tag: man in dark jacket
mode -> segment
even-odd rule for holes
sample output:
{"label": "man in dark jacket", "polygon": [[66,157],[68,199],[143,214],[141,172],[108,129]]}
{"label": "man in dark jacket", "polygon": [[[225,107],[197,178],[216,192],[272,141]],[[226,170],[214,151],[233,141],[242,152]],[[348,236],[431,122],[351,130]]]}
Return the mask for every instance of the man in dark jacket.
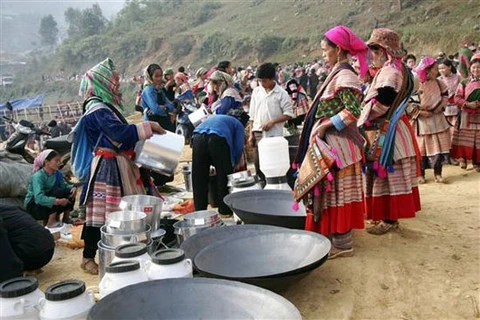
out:
{"label": "man in dark jacket", "polygon": [[36,222],[34,218],[28,213],[17,207],[9,205],[0,205],[0,255],[1,259],[0,266],[0,282],[15,277],[22,276],[24,271],[33,271],[41,268],[50,262],[54,252],[55,243],[53,237],[49,231]]}

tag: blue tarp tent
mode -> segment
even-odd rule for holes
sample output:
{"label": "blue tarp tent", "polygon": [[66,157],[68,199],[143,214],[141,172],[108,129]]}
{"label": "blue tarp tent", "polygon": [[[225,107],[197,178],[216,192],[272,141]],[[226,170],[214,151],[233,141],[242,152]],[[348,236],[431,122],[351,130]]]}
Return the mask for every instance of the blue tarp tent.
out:
{"label": "blue tarp tent", "polygon": [[[43,103],[45,96],[43,95],[40,95],[29,98],[21,99],[10,101],[10,103],[12,106],[14,110],[18,110],[28,108],[37,107],[41,107]],[[0,104],[0,111],[4,111],[6,108],[6,103],[2,103],[4,104]]]}

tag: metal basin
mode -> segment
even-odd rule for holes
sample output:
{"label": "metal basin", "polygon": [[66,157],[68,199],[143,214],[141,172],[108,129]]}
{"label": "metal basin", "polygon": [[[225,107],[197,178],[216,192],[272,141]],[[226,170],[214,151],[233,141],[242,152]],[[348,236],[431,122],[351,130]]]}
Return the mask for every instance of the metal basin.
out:
{"label": "metal basin", "polygon": [[137,143],[135,147],[136,158],[135,161],[138,165],[142,166],[167,176],[173,175],[177,166],[182,153],[185,142],[184,137],[167,131],[166,134],[161,135],[155,134],[150,138],[146,140],[142,140]]}
{"label": "metal basin", "polygon": [[292,191],[286,190],[247,190],[241,192],[229,194],[223,200],[241,220],[246,224],[258,224],[271,225],[294,229],[304,230],[306,213],[305,207],[300,203],[300,208],[297,212],[292,209],[294,203]]}
{"label": "metal basin", "polygon": [[283,319],[294,320],[301,319],[301,314],[295,306],[283,297],[264,289],[237,282],[221,280],[196,278],[178,278],[144,282],[126,287],[112,293],[99,301],[90,311],[88,320],[113,319],[124,320],[137,319],[267,319]]}
{"label": "metal basin", "polygon": [[119,208],[126,211],[133,211],[142,212],[146,214],[146,223],[152,227],[152,232],[160,228],[160,223],[163,204],[163,200],[161,198],[147,195],[130,195],[122,197],[122,199]]}
{"label": "metal basin", "polygon": [[100,228],[101,234],[101,240],[105,245],[110,247],[115,248],[120,245],[131,243],[135,243],[140,242],[147,244],[151,241],[151,228],[148,224],[144,231],[136,233],[126,234],[109,233],[105,225]]}
{"label": "metal basin", "polygon": [[211,210],[204,210],[200,211],[197,211],[184,215],[183,218],[186,223],[191,226],[197,226],[214,225],[221,221],[220,216],[217,211]]}
{"label": "metal basin", "polygon": [[110,233],[121,234],[130,234],[134,233],[143,232],[146,230],[146,214],[142,212],[134,211],[118,211],[110,213],[106,216],[106,231]]}
{"label": "metal basin", "polygon": [[194,268],[207,277],[222,278],[231,280],[244,281],[257,284],[255,280],[262,280],[264,285],[268,285],[268,280],[277,281],[311,271],[321,265],[326,259],[331,247],[330,241],[326,237],[313,232],[284,229],[266,233],[233,238],[223,241],[218,241],[201,250],[194,258]]}
{"label": "metal basin", "polygon": [[232,226],[225,226],[221,228],[211,228],[200,233],[192,235],[181,244],[180,248],[184,250],[186,257],[193,260],[198,252],[199,252],[209,245],[218,241],[225,241],[232,238],[248,236],[278,231],[284,229],[279,227],[266,225],[236,225]]}

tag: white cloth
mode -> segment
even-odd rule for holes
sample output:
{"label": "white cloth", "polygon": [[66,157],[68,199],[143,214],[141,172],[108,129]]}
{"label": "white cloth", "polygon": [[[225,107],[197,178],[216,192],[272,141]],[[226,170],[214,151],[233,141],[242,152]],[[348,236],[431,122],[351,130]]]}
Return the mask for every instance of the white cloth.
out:
{"label": "white cloth", "polygon": [[[261,84],[254,89],[251,97],[249,113],[250,111],[250,120],[253,120],[253,124],[252,131],[262,131],[262,126],[269,121],[277,118],[283,115],[289,116],[293,118],[295,117],[291,100],[286,91],[277,84],[268,94]],[[266,132],[266,137],[283,136],[283,129],[284,123],[276,123],[270,130]]]}

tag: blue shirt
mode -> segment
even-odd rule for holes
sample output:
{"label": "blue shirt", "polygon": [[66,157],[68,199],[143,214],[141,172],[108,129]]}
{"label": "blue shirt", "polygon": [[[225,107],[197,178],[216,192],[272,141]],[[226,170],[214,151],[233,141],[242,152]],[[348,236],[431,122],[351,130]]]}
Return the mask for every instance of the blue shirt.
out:
{"label": "blue shirt", "polygon": [[214,112],[218,115],[224,114],[223,115],[227,114],[230,109],[237,109],[241,107],[242,106],[241,102],[234,100],[236,99],[230,96],[225,96],[227,97],[222,98],[218,107]]}
{"label": "blue shirt", "polygon": [[[154,115],[166,117],[168,113],[173,111],[175,108],[172,102],[167,98],[162,90],[157,90],[154,86],[146,86],[142,92],[142,107],[144,110],[149,109]],[[165,105],[160,105],[158,102],[158,97],[159,93],[163,95],[165,100]],[[144,114],[145,120],[149,120],[146,118],[146,114]]]}
{"label": "blue shirt", "polygon": [[194,133],[201,134],[214,134],[224,138],[226,141],[230,149],[230,157],[233,167],[239,162],[244,149],[245,137],[245,129],[241,122],[232,116],[224,115],[215,115],[209,117],[194,130]]}

